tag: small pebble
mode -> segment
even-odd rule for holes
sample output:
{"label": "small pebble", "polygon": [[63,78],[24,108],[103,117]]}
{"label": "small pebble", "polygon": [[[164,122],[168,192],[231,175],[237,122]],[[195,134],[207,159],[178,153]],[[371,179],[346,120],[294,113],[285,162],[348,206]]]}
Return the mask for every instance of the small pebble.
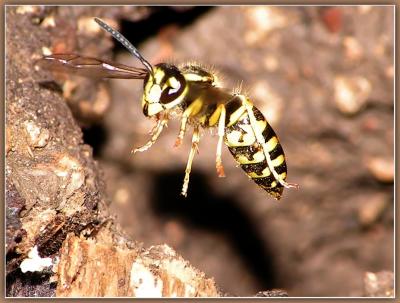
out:
{"label": "small pebble", "polygon": [[369,170],[376,179],[381,182],[386,183],[392,183],[394,180],[394,162],[392,158],[371,158],[369,159],[368,159],[366,164]]}
{"label": "small pebble", "polygon": [[248,25],[247,30],[244,35],[244,41],[248,44],[253,44],[261,40],[273,31],[284,27],[288,25],[288,18],[282,11],[274,7],[258,6],[246,8],[246,17]]}
{"label": "small pebble", "polygon": [[39,6],[25,5],[20,5],[22,6],[18,6],[17,10],[16,8],[16,13],[19,14],[35,13],[36,12],[39,10]]}
{"label": "small pebble", "polygon": [[40,128],[36,123],[31,120],[25,122],[25,129],[27,134],[27,138],[29,146],[36,148],[41,148],[47,145],[48,142],[50,137],[50,133],[48,129],[44,128]]}
{"label": "small pebble", "polygon": [[360,76],[356,77],[339,76],[334,79],[334,99],[337,107],[342,113],[347,114],[354,114],[359,112],[365,104],[371,92],[372,88],[371,83],[365,78]]}
{"label": "small pebble", "polygon": [[365,201],[363,203],[360,208],[358,212],[358,219],[361,225],[365,227],[371,226],[373,224],[380,218],[384,211],[388,203],[385,194],[376,194],[371,196]]}
{"label": "small pebble", "polygon": [[55,27],[56,26],[54,18],[54,16],[48,16],[50,17],[46,17],[41,23],[41,26],[47,28],[51,27]]}
{"label": "small pebble", "polygon": [[81,33],[89,35],[94,34],[95,34],[101,31],[101,27],[96,23],[92,17],[82,17],[78,19],[78,32]]}
{"label": "small pebble", "polygon": [[365,295],[369,297],[394,297],[394,277],[393,272],[387,271],[382,271],[377,273],[370,272],[366,272],[364,278],[364,287]]}
{"label": "small pebble", "polygon": [[342,27],[342,14],[343,14],[341,9],[336,7],[332,7],[328,8],[323,8],[321,15],[321,17],[322,21],[327,29],[332,33],[336,33],[340,31]]}
{"label": "small pebble", "polygon": [[43,46],[42,49],[42,53],[44,56],[48,56],[52,54],[52,50],[51,52],[50,48]]}
{"label": "small pebble", "polygon": [[54,170],[55,174],[59,177],[63,178],[67,181],[66,188],[66,196],[70,195],[75,191],[79,189],[84,183],[85,179],[84,169],[77,159],[69,155],[63,155],[57,164]]}
{"label": "small pebble", "polygon": [[351,60],[358,60],[362,58],[364,53],[363,54],[363,49],[358,40],[353,37],[349,36],[348,36],[343,39],[343,44],[345,52],[346,57]]}
{"label": "small pebble", "polygon": [[114,195],[114,197],[113,201],[121,205],[124,205],[128,203],[130,199],[130,194],[128,189],[122,187],[117,189]]}

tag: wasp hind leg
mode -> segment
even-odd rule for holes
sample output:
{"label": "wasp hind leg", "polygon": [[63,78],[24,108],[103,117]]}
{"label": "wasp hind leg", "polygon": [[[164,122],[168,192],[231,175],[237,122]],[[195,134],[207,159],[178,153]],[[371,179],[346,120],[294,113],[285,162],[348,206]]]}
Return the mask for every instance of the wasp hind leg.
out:
{"label": "wasp hind leg", "polygon": [[138,152],[142,152],[145,151],[151,147],[156,141],[160,135],[164,127],[167,125],[168,119],[167,117],[163,117],[158,120],[156,125],[155,126],[152,130],[150,134],[151,134],[151,138],[147,143],[142,146],[132,150],[133,155],[134,154]]}
{"label": "wasp hind leg", "polygon": [[222,108],[218,124],[218,142],[216,154],[216,169],[218,177],[225,177],[224,168],[222,162],[222,145],[225,132],[225,127],[226,113],[225,106],[222,105]]}
{"label": "wasp hind leg", "polygon": [[192,140],[192,144],[187,164],[185,171],[184,183],[183,184],[181,194],[186,197],[188,188],[190,175],[192,164],[194,157],[195,154],[198,148],[198,144],[200,139],[199,132],[199,128],[200,127],[196,126],[193,133]]}

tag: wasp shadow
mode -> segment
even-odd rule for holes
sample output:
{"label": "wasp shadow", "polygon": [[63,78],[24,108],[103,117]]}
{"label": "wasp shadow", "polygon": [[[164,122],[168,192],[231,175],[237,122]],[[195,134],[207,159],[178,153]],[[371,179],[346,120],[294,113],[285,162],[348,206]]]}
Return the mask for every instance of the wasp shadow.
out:
{"label": "wasp shadow", "polygon": [[216,193],[207,185],[206,176],[200,173],[191,173],[188,197],[185,198],[180,195],[180,190],[182,185],[183,175],[182,171],[171,171],[156,175],[152,200],[152,208],[157,215],[167,217],[173,217],[182,221],[186,226],[204,229],[210,232],[222,234],[223,236],[230,245],[243,260],[247,269],[254,275],[263,289],[269,289],[277,287],[277,273],[275,268],[274,259],[271,249],[262,237],[260,233],[252,222],[252,218],[243,210],[239,206],[239,201],[235,198],[233,193],[222,196]]}

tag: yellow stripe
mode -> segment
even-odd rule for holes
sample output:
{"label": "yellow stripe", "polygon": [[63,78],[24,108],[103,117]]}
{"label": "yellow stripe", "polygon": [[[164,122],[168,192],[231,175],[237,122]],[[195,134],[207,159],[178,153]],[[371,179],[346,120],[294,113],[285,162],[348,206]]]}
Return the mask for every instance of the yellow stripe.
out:
{"label": "yellow stripe", "polygon": [[153,77],[149,77],[149,78],[145,85],[143,97],[144,96],[145,96],[147,100],[147,94],[148,94],[150,90],[153,85]]}
{"label": "yellow stripe", "polygon": [[210,122],[208,122],[210,126],[212,126],[216,124],[219,120],[219,119],[221,112],[223,106],[224,106],[222,103],[221,106],[220,104],[211,116],[210,115],[209,121]]}
{"label": "yellow stripe", "polygon": [[226,135],[227,143],[229,144],[227,145],[232,147],[241,146],[241,143],[239,143],[239,139],[241,138],[241,132],[237,131],[233,131]]}
{"label": "yellow stripe", "polygon": [[267,121],[263,120],[258,120],[257,123],[257,127],[258,131],[260,131],[262,133],[266,127],[267,125]]}
{"label": "yellow stripe", "polygon": [[278,157],[271,161],[273,166],[276,167],[280,165],[284,162],[284,157],[283,155],[279,155]]}
{"label": "yellow stripe", "polygon": [[254,172],[250,172],[249,175],[252,178],[257,178],[268,177],[271,173],[268,167],[266,167],[262,172],[261,176],[260,174],[259,176],[258,174]]}
{"label": "yellow stripe", "polygon": [[162,69],[156,68],[154,73],[155,83],[159,84],[165,75],[165,73]]}
{"label": "yellow stripe", "polygon": [[229,116],[229,122],[227,126],[227,127],[231,126],[237,122],[242,115],[246,110],[247,109],[243,106],[241,106],[234,112]]}
{"label": "yellow stripe", "polygon": [[277,186],[277,182],[275,181],[273,181],[270,186],[272,188],[276,187]]}
{"label": "yellow stripe", "polygon": [[207,117],[205,116],[207,115],[204,115],[200,117],[199,120],[200,124],[204,125]]}
{"label": "yellow stripe", "polygon": [[203,105],[203,102],[200,97],[199,99],[197,99],[189,105],[189,106],[185,111],[185,112],[188,111],[189,115],[189,116],[193,116],[200,112],[201,109]]}
{"label": "yellow stripe", "polygon": [[256,140],[256,138],[254,135],[253,130],[251,125],[246,125],[248,124],[240,125],[239,123],[239,127],[244,130],[243,137],[243,145],[245,145],[249,146],[253,144]]}
{"label": "yellow stripe", "polygon": [[252,164],[262,162],[265,158],[265,157],[262,151],[257,151],[253,156],[253,160],[249,160],[246,156],[242,155],[238,155],[237,160],[240,164]]}
{"label": "yellow stripe", "polygon": [[269,140],[268,141],[265,146],[268,152],[270,152],[277,146],[278,142],[278,140],[276,136],[273,137]]}
{"label": "yellow stripe", "polygon": [[[254,137],[253,133],[247,133],[245,129],[243,132],[235,130],[230,132],[230,133],[226,135],[228,146],[234,147],[243,146],[248,146],[252,145],[255,141],[255,137]],[[251,127],[248,125],[242,125],[240,126],[243,130],[243,127]],[[242,143],[238,140],[241,139]]]}
{"label": "yellow stripe", "polygon": [[279,175],[282,180],[285,180],[287,175],[286,172],[284,172]]}
{"label": "yellow stripe", "polygon": [[185,80],[195,82],[208,82],[213,81],[213,78],[211,77],[205,76],[201,76],[195,73],[185,73],[184,76]]}

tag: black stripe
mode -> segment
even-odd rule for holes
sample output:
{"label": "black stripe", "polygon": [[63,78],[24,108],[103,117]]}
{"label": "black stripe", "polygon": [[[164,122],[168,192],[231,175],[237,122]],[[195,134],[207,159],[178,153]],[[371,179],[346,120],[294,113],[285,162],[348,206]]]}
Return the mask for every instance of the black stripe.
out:
{"label": "black stripe", "polygon": [[247,123],[242,123],[242,121],[239,121],[235,123],[231,126],[225,129],[229,132],[227,133],[229,133],[233,131],[238,131],[242,133],[245,131],[238,125],[244,125]]}
{"label": "black stripe", "polygon": [[278,184],[276,187],[272,188],[265,188],[266,191],[277,199],[279,200],[282,194],[284,188],[282,188],[284,187]]}
{"label": "black stripe", "polygon": [[226,118],[226,124],[228,124],[230,115],[231,115],[242,106],[242,102],[240,98],[237,96],[233,98],[225,105],[226,111],[227,120]]}
{"label": "black stripe", "polygon": [[159,84],[159,85],[161,88],[162,89],[167,81],[169,77],[173,76],[170,74],[165,73],[163,78],[161,80]]}
{"label": "black stripe", "polygon": [[264,129],[262,134],[265,140],[265,142],[268,142],[270,138],[271,139],[274,136],[276,136],[275,133],[272,128],[269,124],[268,121],[265,129]]}
{"label": "black stripe", "polygon": [[262,113],[254,106],[251,108],[253,109],[253,113],[257,121],[264,121],[266,120]]}
{"label": "black stripe", "polygon": [[209,120],[212,115],[216,110],[218,106],[218,104],[214,103],[216,104],[211,104],[206,106],[205,111],[203,115],[207,116],[206,117],[204,124],[209,126]]}
{"label": "black stripe", "polygon": [[148,116],[148,103],[146,102],[143,107],[143,112],[146,117]]}
{"label": "black stripe", "polygon": [[282,164],[276,167],[274,167],[275,171],[279,174],[282,174],[283,172],[287,173],[287,168],[285,160]]}
{"label": "black stripe", "polygon": [[[272,174],[271,175],[267,177],[257,178],[252,179],[255,183],[264,189],[271,188],[271,183],[275,181],[275,179]],[[279,185],[280,184],[276,185],[279,186]]]}
{"label": "black stripe", "polygon": [[262,175],[262,171],[267,167],[268,167],[267,161],[263,161],[259,163],[247,164],[242,164],[240,165],[243,170],[248,174],[252,172],[256,173],[256,174],[261,176]]}
{"label": "black stripe", "polygon": [[228,148],[232,155],[237,159],[239,155],[242,155],[248,158],[249,159],[253,159],[253,155],[259,150],[251,146],[247,146],[233,147],[229,147],[228,145]]}
{"label": "black stripe", "polygon": [[271,180],[274,178],[267,177],[265,178],[259,178],[253,179],[257,185],[258,185],[265,190],[274,197],[279,200],[282,194],[284,188],[279,182],[274,188],[270,187],[272,182],[276,180]]}
{"label": "black stripe", "polygon": [[270,152],[269,153],[271,160],[275,159],[276,158],[281,155],[285,156],[284,155],[284,153],[281,145],[278,141],[278,143],[274,149]]}

